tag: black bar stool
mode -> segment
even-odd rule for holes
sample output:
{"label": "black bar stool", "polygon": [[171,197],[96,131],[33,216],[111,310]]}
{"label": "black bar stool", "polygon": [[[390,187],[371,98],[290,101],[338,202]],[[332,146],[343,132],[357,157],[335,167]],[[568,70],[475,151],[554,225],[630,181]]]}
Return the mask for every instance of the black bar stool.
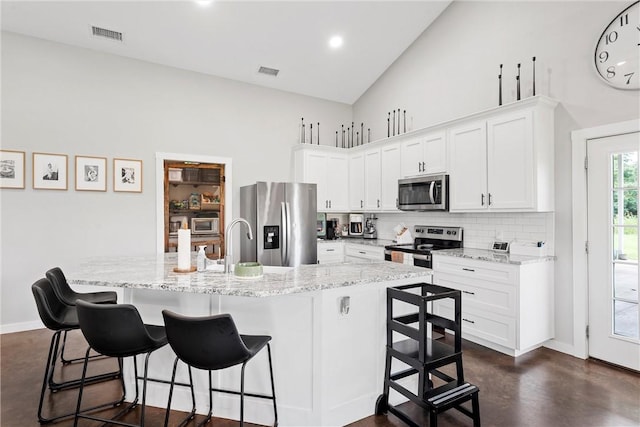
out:
{"label": "black bar stool", "polygon": [[[209,381],[209,411],[207,417],[199,426],[206,424],[212,417],[212,391],[240,395],[240,426],[244,426],[244,395],[248,396],[273,400],[274,426],[277,426],[277,412],[270,344],[271,336],[240,335],[231,316],[226,314],[203,317],[186,317],[167,310],[162,310],[168,341],[177,356],[174,363],[170,392],[165,421],[165,427],[168,425],[173,388],[178,360],[182,360],[187,366],[208,371]],[[272,396],[253,393],[245,393],[244,388],[244,376],[246,364],[265,346],[267,346]],[[212,371],[226,368],[242,364],[240,391],[212,388]]]}
{"label": "black bar stool", "polygon": [[[90,346],[86,353],[83,369],[82,380],[79,392],[74,426],[77,426],[79,418],[83,418],[131,427],[135,425],[116,420],[137,406],[139,398],[139,388],[138,379],[143,381],[140,422],[139,426],[144,426],[147,380],[169,384],[169,381],[148,378],[148,370],[149,358],[152,353],[167,344],[167,337],[163,326],[148,325],[144,324],[137,309],[133,305],[125,304],[97,304],[76,300],[76,306],[80,328]],[[81,411],[82,398],[89,355],[91,348],[104,356],[117,357],[121,366],[123,358],[133,356],[136,393],[132,402],[112,419],[108,419],[86,414]],[[137,355],[145,354],[144,375],[140,377],[138,373]],[[190,416],[195,415],[195,398],[191,381],[192,398],[194,408]]]}
{"label": "black bar stool", "polygon": [[[74,416],[74,412],[51,417],[45,417],[42,412],[45,393],[48,387],[54,393],[66,389],[78,387],[81,381],[80,379],[69,380],[58,383],[53,380],[54,372],[59,352],[59,347],[61,334],[79,328],[77,313],[75,307],[64,304],[57,296],[49,280],[43,277],[32,285],[32,290],[40,317],[45,326],[54,332],[51,339],[39,402],[37,415],[40,423],[48,423],[68,417]],[[91,383],[120,378],[123,372],[119,371],[102,374],[87,378],[86,381]],[[121,399],[91,408],[85,409],[88,411],[118,405],[124,401],[124,392]]]}
{"label": "black bar stool", "polygon": [[[113,304],[117,303],[117,293],[112,291],[107,291],[88,293],[80,293],[76,292],[70,287],[64,274],[58,266],[46,271],[45,276],[49,279],[58,298],[66,304],[71,306],[75,306],[75,301],[79,299],[84,301],[101,304]],[[65,359],[64,354],[67,336],[67,330],[63,334],[62,345],[60,354],[60,358],[63,364],[68,364],[85,359],[83,357],[75,358],[69,360]]]}

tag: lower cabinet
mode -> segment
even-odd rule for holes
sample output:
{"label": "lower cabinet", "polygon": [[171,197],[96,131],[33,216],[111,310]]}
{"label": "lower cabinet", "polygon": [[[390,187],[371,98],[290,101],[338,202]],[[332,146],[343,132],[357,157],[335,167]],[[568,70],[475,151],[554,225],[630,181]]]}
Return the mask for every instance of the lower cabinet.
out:
{"label": "lower cabinet", "polygon": [[317,252],[318,264],[323,264],[340,263],[344,262],[344,244],[341,242],[318,242],[317,247]]}
{"label": "lower cabinet", "polygon": [[[517,356],[540,346],[546,341],[554,337],[553,261],[545,261],[523,264],[506,264],[497,262],[481,261],[433,253],[434,284],[460,290],[462,294],[462,336],[466,339],[512,356]],[[453,306],[446,301],[434,303],[434,310],[438,315],[453,316]]]}
{"label": "lower cabinet", "polygon": [[357,262],[378,261],[384,259],[384,248],[366,245],[355,244],[351,243],[345,243],[345,261],[350,262]]}

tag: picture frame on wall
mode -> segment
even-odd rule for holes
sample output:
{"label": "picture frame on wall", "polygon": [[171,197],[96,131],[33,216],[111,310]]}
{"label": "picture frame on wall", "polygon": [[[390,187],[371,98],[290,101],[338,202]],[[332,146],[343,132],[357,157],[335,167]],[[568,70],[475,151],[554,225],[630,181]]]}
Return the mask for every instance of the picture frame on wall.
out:
{"label": "picture frame on wall", "polygon": [[116,192],[142,192],[142,167],[143,165],[142,160],[128,159],[114,158],[114,170],[113,174],[114,178],[114,185],[113,190]]}
{"label": "picture frame on wall", "polygon": [[76,172],[75,189],[78,191],[106,191],[107,187],[106,182],[107,170],[107,159],[104,157],[82,156],[75,156],[75,174]]}
{"label": "picture frame on wall", "polygon": [[25,189],[25,152],[21,151],[5,150],[0,150],[0,188],[15,189]]}
{"label": "picture frame on wall", "polygon": [[43,153],[37,153],[33,152],[33,189],[61,190],[67,190],[68,186],[68,156],[63,154]]}

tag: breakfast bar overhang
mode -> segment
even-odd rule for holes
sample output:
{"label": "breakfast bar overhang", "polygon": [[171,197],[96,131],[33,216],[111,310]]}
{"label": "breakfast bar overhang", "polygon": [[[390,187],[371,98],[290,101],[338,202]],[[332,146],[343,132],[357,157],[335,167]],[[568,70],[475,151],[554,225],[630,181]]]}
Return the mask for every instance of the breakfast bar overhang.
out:
{"label": "breakfast bar overhang", "polygon": [[[246,279],[210,270],[185,274],[173,272],[177,262],[176,254],[160,254],[144,257],[122,257],[90,259],[69,270],[69,284],[121,288],[123,296],[120,302],[136,305],[145,323],[163,325],[161,310],[166,309],[188,316],[205,316],[221,313],[231,313],[241,334],[271,335],[279,426],[342,426],[373,414],[376,399],[383,389],[385,342],[386,287],[432,281],[427,269],[383,261],[326,265],[305,265],[298,267],[266,267],[262,278]],[[266,354],[259,354],[246,367],[246,391],[269,394],[270,384]],[[270,402],[248,397],[245,402],[245,421],[266,425],[273,425],[273,409]],[[175,356],[168,345],[150,357],[150,377],[169,379]],[[224,394],[214,394],[213,416],[231,419],[239,419],[239,398]],[[198,414],[208,411],[207,373],[193,370]],[[214,388],[239,389],[240,367],[214,372]],[[164,408],[168,398],[168,385],[149,382],[147,404]],[[174,392],[172,409],[189,411],[192,404],[188,390],[178,387]],[[181,363],[178,367],[178,381],[188,382],[187,368]],[[133,375],[126,369],[128,392],[132,391]]]}

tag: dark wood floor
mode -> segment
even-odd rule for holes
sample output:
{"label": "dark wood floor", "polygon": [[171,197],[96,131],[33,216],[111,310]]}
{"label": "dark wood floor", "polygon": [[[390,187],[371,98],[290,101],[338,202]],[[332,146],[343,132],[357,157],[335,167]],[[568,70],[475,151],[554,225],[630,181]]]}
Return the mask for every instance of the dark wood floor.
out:
{"label": "dark wood floor", "polygon": [[[480,387],[481,418],[483,426],[640,426],[640,375],[595,361],[585,361],[543,348],[515,359],[465,341],[464,346],[464,362],[466,379]],[[42,330],[0,335],[1,376],[0,381],[0,425],[4,427],[38,426],[36,412],[51,332]],[[72,390],[58,393],[47,400],[46,411],[55,403],[57,410],[73,410],[77,392]],[[391,426],[402,427],[403,423],[393,416],[369,416],[351,425],[352,427]],[[452,409],[439,417],[439,426],[471,426],[471,420]],[[95,401],[117,396],[118,391],[115,382],[93,387],[94,393],[87,399]],[[164,410],[156,408],[147,408],[147,426],[162,426],[164,417]],[[82,340],[77,332],[72,339],[71,351],[77,354],[82,352]],[[409,404],[405,405],[414,418],[426,426],[427,420]],[[239,425],[237,422],[215,418],[212,425],[223,427]],[[92,364],[92,369],[97,371],[113,367],[111,360]],[[70,376],[79,372],[77,366],[64,367],[64,374]],[[176,425],[182,414],[174,412],[171,424]],[[67,427],[73,425],[72,421],[63,421],[54,425]],[[135,410],[127,420],[136,423]],[[80,425],[85,426],[98,424],[84,420]]]}

